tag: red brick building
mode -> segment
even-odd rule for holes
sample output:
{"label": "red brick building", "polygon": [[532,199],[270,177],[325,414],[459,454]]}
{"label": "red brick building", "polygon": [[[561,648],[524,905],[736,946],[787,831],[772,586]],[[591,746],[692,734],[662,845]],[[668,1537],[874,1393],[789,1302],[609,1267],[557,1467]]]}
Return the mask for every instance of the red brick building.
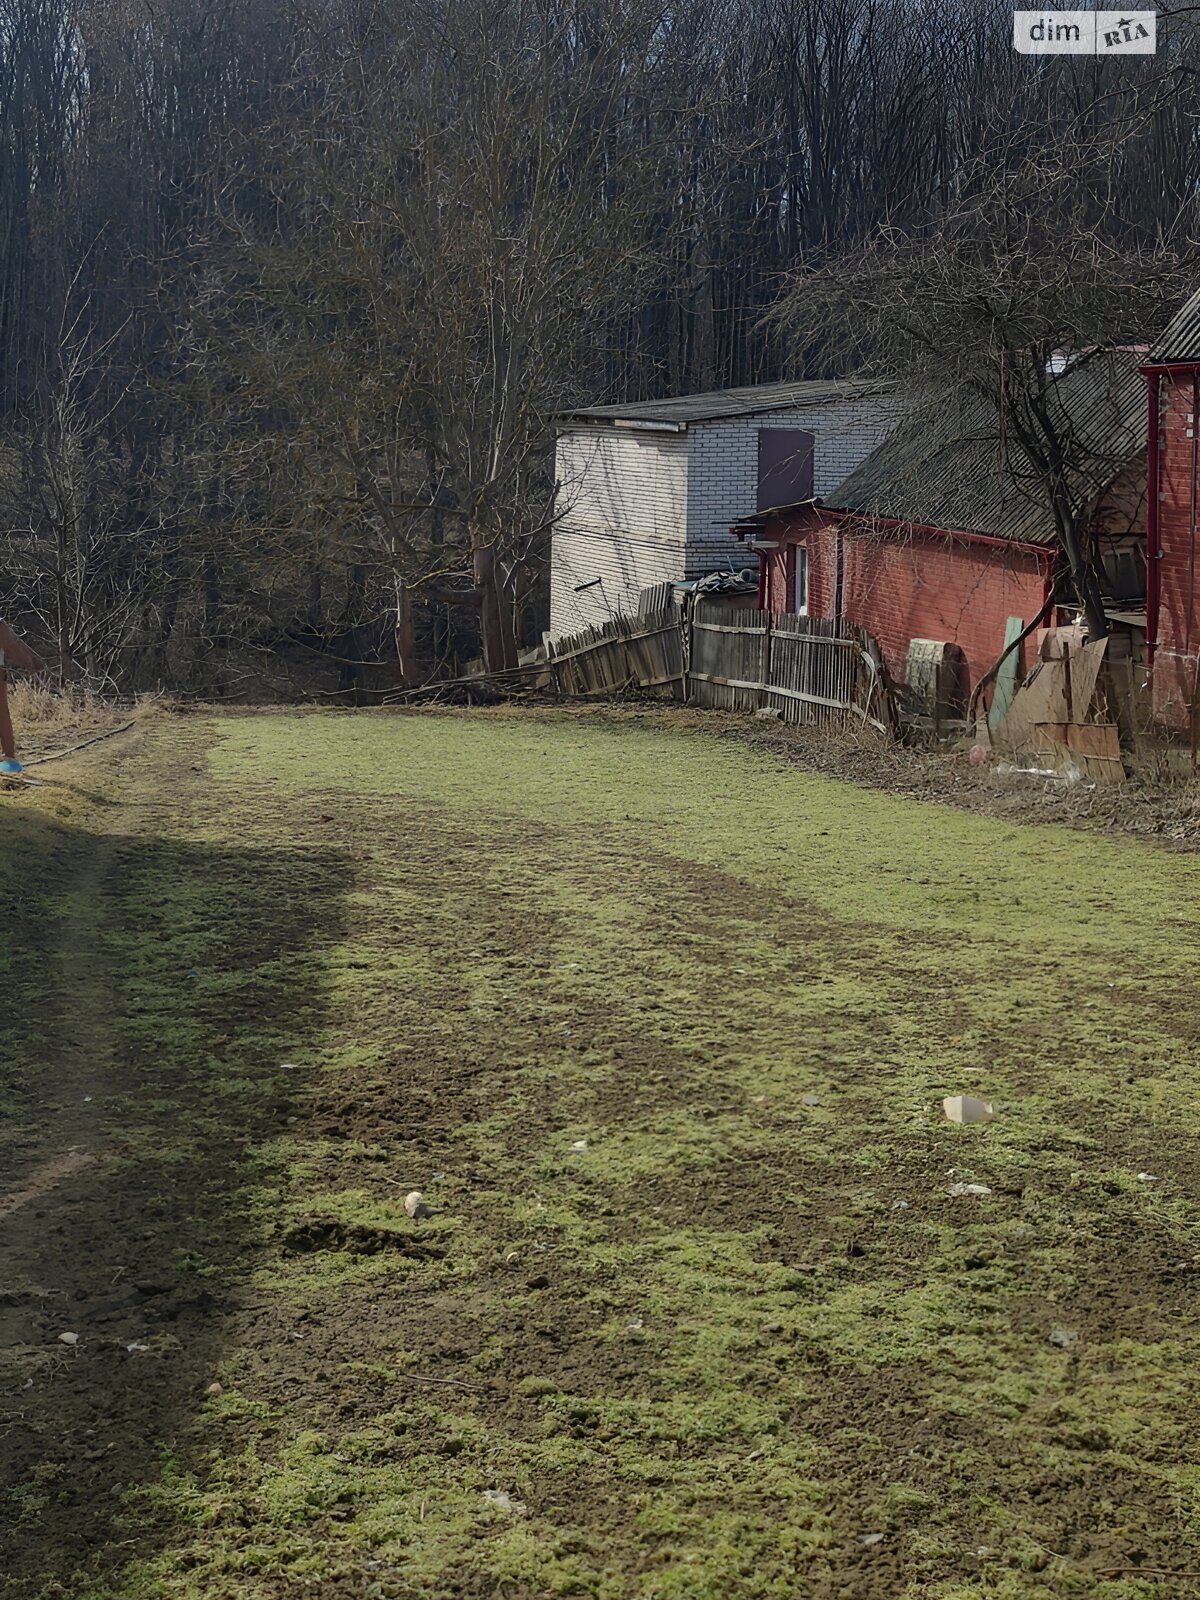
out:
{"label": "red brick building", "polygon": [[811,507],[793,509],[764,524],[757,545],[766,567],[763,603],[773,612],[800,611],[814,616],[843,617],[866,628],[877,640],[894,680],[904,682],[910,642],[915,638],[947,641],[961,650],[966,688],[988,669],[1002,649],[1008,617],[1033,618],[1044,604],[1054,551],[1035,544],[990,543],[964,530],[950,531],[838,509]]}
{"label": "red brick building", "polygon": [[1155,718],[1178,730],[1189,726],[1194,707],[1200,708],[1200,567],[1197,557],[1198,448],[1196,419],[1200,410],[1200,292],[1196,293],[1170,325],[1143,368],[1149,384],[1149,418],[1148,477],[1151,488],[1147,519],[1147,651],[1151,661]]}
{"label": "red brick building", "polygon": [[[1044,606],[1058,557],[1055,527],[1037,473],[1011,444],[1002,456],[993,421],[979,413],[947,417],[944,408],[914,412],[826,498],[748,516],[733,531],[757,551],[761,565],[760,603],[777,613],[793,611],[854,621],[875,635],[894,679],[904,682],[910,641],[929,638],[956,646],[965,692],[993,664],[1003,648],[1010,618],[1031,622]],[[1081,446],[1076,453],[1086,480],[1075,487],[1088,507],[1088,536],[1098,544],[1115,605],[1137,606],[1145,586],[1140,558],[1144,535],[1146,409],[1136,353],[1118,351],[1081,364],[1055,380],[1055,397]],[[1032,646],[1024,647],[1020,671],[1032,665]]]}

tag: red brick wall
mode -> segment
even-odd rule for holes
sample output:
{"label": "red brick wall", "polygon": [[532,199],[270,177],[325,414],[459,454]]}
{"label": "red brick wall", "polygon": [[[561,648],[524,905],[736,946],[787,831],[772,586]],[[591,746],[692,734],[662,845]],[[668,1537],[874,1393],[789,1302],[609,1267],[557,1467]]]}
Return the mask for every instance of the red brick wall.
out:
{"label": "red brick wall", "polygon": [[833,527],[813,517],[808,526],[802,529],[795,526],[779,529],[769,536],[781,540],[782,549],[771,557],[768,572],[767,607],[776,614],[791,609],[791,600],[787,590],[787,547],[801,533],[808,552],[807,578],[808,588],[807,614],[814,616],[833,616],[836,576],[836,537]]}
{"label": "red brick wall", "polygon": [[808,547],[808,614],[815,616],[831,616],[833,612],[834,590],[836,575],[836,547],[834,529],[817,510],[808,510],[778,519],[765,527],[761,537],[765,540],[779,540],[781,545],[780,551],[768,555],[767,590],[766,605],[772,612],[780,613],[791,608],[786,583],[787,559],[786,544],[802,538]]}
{"label": "red brick wall", "polygon": [[1200,382],[1200,374],[1172,373],[1161,379],[1160,420],[1159,582],[1160,596],[1157,644],[1153,673],[1153,702],[1156,717],[1170,727],[1186,727],[1196,679],[1196,660],[1200,645],[1200,544],[1196,528],[1199,511],[1192,498],[1193,449],[1197,452],[1197,496],[1200,496],[1200,440],[1191,438],[1196,383]]}
{"label": "red brick wall", "polygon": [[[1044,602],[1046,563],[1030,553],[917,534],[907,536],[875,534],[843,519],[843,615],[867,629],[877,639],[892,674],[903,682],[909,642],[916,637],[956,642],[965,657],[969,685],[990,666],[1002,649],[1006,622],[1011,615],[1031,621]],[[833,616],[836,571],[836,535],[834,522],[823,522],[819,514],[810,513],[764,536],[804,540],[809,550],[809,614]],[[768,603],[775,612],[785,609],[786,549],[770,557]],[[1032,664],[1029,645],[1020,670]]]}

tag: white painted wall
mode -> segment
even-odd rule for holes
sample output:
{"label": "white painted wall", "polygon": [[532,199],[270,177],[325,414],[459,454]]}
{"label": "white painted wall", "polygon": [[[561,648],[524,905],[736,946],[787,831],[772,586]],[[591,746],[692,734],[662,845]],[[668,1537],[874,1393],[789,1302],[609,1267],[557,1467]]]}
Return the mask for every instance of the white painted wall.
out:
{"label": "white painted wall", "polygon": [[[557,638],[619,614],[635,611],[640,590],[655,583],[684,577],[688,447],[686,434],[654,434],[599,425],[575,427],[560,435],[556,449],[557,511],[561,517],[552,535],[550,633]],[[577,592],[578,584],[592,585]]]}
{"label": "white painted wall", "polygon": [[772,427],[804,429],[814,435],[814,494],[826,497],[888,434],[900,416],[901,403],[895,396],[870,396],[691,425],[688,431],[687,577],[699,576],[708,571],[756,564],[729,531],[731,523],[756,510],[759,429]]}
{"label": "white painted wall", "polygon": [[814,434],[814,493],[824,497],[892,430],[902,405],[894,396],[868,396],[689,425],[687,432],[677,434],[621,429],[606,424],[578,425],[559,435],[556,453],[559,521],[552,536],[550,634],[556,638],[636,609],[639,591],[655,583],[756,566],[755,557],[728,532],[732,523],[756,509],[759,428],[799,427]]}

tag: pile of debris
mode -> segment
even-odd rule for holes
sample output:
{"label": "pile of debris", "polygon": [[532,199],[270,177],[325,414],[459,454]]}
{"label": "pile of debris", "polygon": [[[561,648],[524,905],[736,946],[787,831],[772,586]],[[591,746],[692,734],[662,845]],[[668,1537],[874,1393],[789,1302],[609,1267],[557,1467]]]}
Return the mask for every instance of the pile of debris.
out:
{"label": "pile of debris", "polygon": [[1070,781],[1116,784],[1127,777],[1123,752],[1134,744],[1139,719],[1141,690],[1126,636],[1114,635],[1090,642],[1082,625],[1046,629],[1041,636],[1038,661],[1004,707],[993,700],[989,735],[983,722],[978,726],[981,745],[987,740],[992,751],[1010,763],[1010,770],[1029,772]]}

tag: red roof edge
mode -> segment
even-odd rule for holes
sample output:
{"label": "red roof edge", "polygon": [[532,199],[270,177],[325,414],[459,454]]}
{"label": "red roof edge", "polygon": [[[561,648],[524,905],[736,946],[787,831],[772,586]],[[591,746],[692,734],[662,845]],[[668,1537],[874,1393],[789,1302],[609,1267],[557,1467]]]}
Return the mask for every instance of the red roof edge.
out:
{"label": "red roof edge", "polygon": [[1057,552],[1057,545],[1045,545],[985,534],[971,530],[946,528],[916,522],[909,519],[891,517],[848,509],[826,508],[830,515],[840,519],[849,517],[870,521],[888,528],[907,529],[924,534],[997,548],[1013,549],[1045,559],[1052,559]]}
{"label": "red roof edge", "polygon": [[730,527],[730,531],[740,540],[769,516],[787,517],[789,509],[799,510],[806,508],[818,511],[820,515],[834,519],[852,518],[873,523],[891,529],[904,529],[947,539],[979,544],[994,548],[1013,549],[1046,560],[1052,559],[1057,553],[1057,545],[1044,545],[980,533],[972,530],[944,528],[847,508],[836,508],[804,502],[795,508],[780,508],[777,512],[755,514]]}

